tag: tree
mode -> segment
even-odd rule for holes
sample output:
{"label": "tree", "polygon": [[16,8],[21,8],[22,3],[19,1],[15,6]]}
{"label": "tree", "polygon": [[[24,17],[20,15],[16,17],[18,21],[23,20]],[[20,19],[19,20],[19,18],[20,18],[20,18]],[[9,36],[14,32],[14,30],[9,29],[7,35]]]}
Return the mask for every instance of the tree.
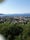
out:
{"label": "tree", "polygon": [[21,39],[22,37],[23,28],[21,27],[11,27],[7,30],[5,30],[3,34],[6,38],[6,39],[10,40],[14,40],[16,37],[14,36],[18,36],[21,35]]}
{"label": "tree", "polygon": [[0,0],[0,4],[1,3],[5,0]]}

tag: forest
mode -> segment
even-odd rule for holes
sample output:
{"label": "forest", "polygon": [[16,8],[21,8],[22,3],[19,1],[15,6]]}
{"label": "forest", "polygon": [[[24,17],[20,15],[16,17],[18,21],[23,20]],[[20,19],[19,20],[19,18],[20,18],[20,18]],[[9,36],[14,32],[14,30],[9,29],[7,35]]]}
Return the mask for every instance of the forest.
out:
{"label": "forest", "polygon": [[21,23],[17,23],[13,24],[14,23],[10,24],[12,23],[9,24],[8,22],[4,23],[0,23],[0,34],[3,34],[4,35],[6,39],[11,40],[30,40],[30,22],[26,24]]}

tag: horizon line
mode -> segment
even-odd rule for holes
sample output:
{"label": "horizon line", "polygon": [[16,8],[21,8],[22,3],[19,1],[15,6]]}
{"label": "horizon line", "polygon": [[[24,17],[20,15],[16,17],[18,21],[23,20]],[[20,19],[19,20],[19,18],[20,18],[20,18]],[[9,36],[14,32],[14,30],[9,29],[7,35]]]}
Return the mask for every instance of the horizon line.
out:
{"label": "horizon line", "polygon": [[30,14],[30,13],[0,13],[1,14]]}

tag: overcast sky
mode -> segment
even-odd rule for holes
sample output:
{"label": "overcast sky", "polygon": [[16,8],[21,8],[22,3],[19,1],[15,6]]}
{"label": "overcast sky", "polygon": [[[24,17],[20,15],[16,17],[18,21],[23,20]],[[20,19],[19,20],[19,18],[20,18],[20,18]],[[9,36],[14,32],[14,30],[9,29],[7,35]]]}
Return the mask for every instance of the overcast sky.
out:
{"label": "overcast sky", "polygon": [[0,3],[0,13],[8,14],[9,13],[13,14],[14,13],[30,13],[30,0],[8,0],[4,1],[6,2]]}

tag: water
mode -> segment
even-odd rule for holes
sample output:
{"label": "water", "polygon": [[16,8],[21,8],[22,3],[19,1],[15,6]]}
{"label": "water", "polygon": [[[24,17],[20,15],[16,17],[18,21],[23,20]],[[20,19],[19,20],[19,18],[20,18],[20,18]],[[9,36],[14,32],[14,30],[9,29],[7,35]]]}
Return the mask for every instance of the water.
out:
{"label": "water", "polygon": [[0,35],[0,40],[6,40],[4,36],[1,34]]}
{"label": "water", "polygon": [[8,14],[0,15],[1,16],[30,16],[30,14],[29,13],[25,14],[27,13],[23,14]]}

